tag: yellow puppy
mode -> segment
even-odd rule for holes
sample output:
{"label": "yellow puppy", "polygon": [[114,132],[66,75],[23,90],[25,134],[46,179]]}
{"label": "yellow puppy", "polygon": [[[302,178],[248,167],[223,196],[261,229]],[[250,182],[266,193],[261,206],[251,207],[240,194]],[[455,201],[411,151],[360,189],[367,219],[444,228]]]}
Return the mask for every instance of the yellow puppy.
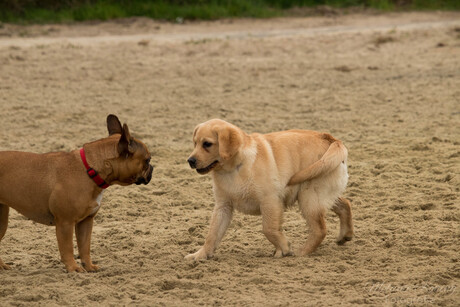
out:
{"label": "yellow puppy", "polygon": [[341,196],[346,187],[348,178],[347,167],[347,150],[340,140],[333,138],[330,134],[303,130],[291,130],[266,134],[247,134],[237,127],[220,119],[214,119],[198,125],[194,130],[193,139],[195,147],[188,160],[190,166],[200,174],[211,172],[216,203],[211,219],[209,232],[203,246],[196,253],[187,255],[186,259],[200,260],[212,257],[231,221],[234,209],[250,215],[262,215],[263,232],[267,238],[276,248],[274,257],[293,255],[290,246],[282,230],[282,218],[284,209],[291,206],[298,201],[302,214],[309,224],[311,232],[304,246],[295,254],[305,255],[314,251],[327,234],[324,217],[327,209],[331,209],[340,217],[340,233],[337,243],[342,244],[352,239],[353,229],[350,202]]}

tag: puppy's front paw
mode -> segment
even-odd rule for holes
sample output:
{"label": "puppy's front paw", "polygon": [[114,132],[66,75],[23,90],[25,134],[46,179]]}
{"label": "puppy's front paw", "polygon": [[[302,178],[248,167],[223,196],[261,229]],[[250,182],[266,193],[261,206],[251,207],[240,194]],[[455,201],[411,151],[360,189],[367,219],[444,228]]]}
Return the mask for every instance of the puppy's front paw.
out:
{"label": "puppy's front paw", "polygon": [[207,254],[203,248],[202,248],[195,253],[191,254],[185,256],[185,260],[191,260],[195,261],[206,260],[209,258],[211,258],[211,255],[207,255]]}
{"label": "puppy's front paw", "polygon": [[273,255],[274,258],[282,258],[283,256],[282,250],[280,249],[276,249]]}

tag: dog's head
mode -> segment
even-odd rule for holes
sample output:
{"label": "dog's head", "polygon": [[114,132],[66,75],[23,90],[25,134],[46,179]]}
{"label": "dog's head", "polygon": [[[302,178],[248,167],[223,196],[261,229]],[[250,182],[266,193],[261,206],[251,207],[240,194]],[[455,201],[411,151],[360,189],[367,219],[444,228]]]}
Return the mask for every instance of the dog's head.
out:
{"label": "dog's head", "polygon": [[217,171],[229,164],[239,151],[243,144],[243,132],[235,126],[229,123],[219,119],[213,119],[196,126],[193,135],[194,149],[187,161],[192,169],[196,169],[199,174],[205,174],[213,170]]}
{"label": "dog's head", "polygon": [[111,177],[113,178],[111,184],[127,185],[134,184],[146,184],[150,182],[152,175],[153,167],[150,163],[151,156],[145,144],[131,136],[127,124],[122,125],[116,116],[111,114],[107,118],[107,126],[109,134],[109,139],[112,138],[118,140],[116,148],[117,154],[116,158],[113,158],[105,161],[105,166],[110,168]]}

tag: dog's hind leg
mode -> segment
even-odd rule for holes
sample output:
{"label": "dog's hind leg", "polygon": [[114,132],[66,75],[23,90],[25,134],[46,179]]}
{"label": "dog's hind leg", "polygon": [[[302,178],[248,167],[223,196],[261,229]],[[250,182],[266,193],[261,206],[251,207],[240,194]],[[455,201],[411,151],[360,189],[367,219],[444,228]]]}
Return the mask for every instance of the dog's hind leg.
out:
{"label": "dog's hind leg", "polygon": [[299,202],[301,212],[304,218],[305,218],[310,229],[310,232],[306,242],[295,254],[299,256],[303,256],[313,252],[322,242],[326,235],[325,213],[326,211],[325,207],[318,203],[320,200],[316,194],[314,190],[305,190],[301,192],[300,191],[298,200]]}
{"label": "dog's hind leg", "polygon": [[341,197],[336,200],[332,209],[339,217],[340,221],[340,231],[339,236],[337,240],[337,244],[342,245],[346,242],[351,240],[353,236],[353,225],[351,207],[350,201],[345,198]]}
{"label": "dog's hind leg", "polygon": [[282,226],[283,212],[284,210],[282,202],[272,200],[268,200],[261,205],[261,209],[263,229],[264,234],[270,242],[274,245],[276,249],[274,255],[277,258],[285,256],[289,256],[293,255],[288,242],[282,231]]}
{"label": "dog's hind leg", "polygon": [[[8,224],[9,208],[8,206],[1,204],[0,205],[0,241],[1,241],[5,234],[7,229]],[[3,262],[1,258],[0,259],[0,270],[7,270],[11,268]]]}

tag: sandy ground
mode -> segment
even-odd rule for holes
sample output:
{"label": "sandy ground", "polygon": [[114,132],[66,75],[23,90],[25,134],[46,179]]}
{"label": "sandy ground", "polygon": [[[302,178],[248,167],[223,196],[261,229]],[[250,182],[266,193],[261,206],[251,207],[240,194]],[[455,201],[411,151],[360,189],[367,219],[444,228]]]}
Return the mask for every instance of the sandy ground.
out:
{"label": "sandy ground", "polygon": [[[153,154],[154,176],[149,186],[111,187],[107,190],[93,230],[92,257],[102,270],[93,274],[67,274],[59,260],[54,228],[36,224],[11,210],[9,229],[0,244],[0,255],[13,269],[0,272],[0,306],[43,305],[192,305],[317,306],[373,304],[378,305],[429,305],[454,306],[460,301],[459,228],[460,146],[460,13],[432,13],[361,15],[262,20],[231,20],[186,24],[166,24],[143,19],[88,24],[28,26],[0,25],[0,150],[18,150],[38,152],[68,151],[106,135],[105,117],[112,112],[128,123],[133,134],[146,143]],[[335,244],[339,221],[332,212],[327,216],[328,236],[312,256],[272,259],[273,247],[262,234],[260,217],[236,215],[214,259],[200,263],[184,262],[183,257],[203,244],[213,204],[210,178],[191,171],[185,161],[192,148],[191,135],[196,124],[214,117],[224,118],[249,132],[268,132],[293,128],[326,131],[343,140],[349,149],[350,182],[345,196],[352,199],[356,238],[342,247]],[[296,208],[285,213],[285,232],[294,246],[304,243],[308,228]]]}

